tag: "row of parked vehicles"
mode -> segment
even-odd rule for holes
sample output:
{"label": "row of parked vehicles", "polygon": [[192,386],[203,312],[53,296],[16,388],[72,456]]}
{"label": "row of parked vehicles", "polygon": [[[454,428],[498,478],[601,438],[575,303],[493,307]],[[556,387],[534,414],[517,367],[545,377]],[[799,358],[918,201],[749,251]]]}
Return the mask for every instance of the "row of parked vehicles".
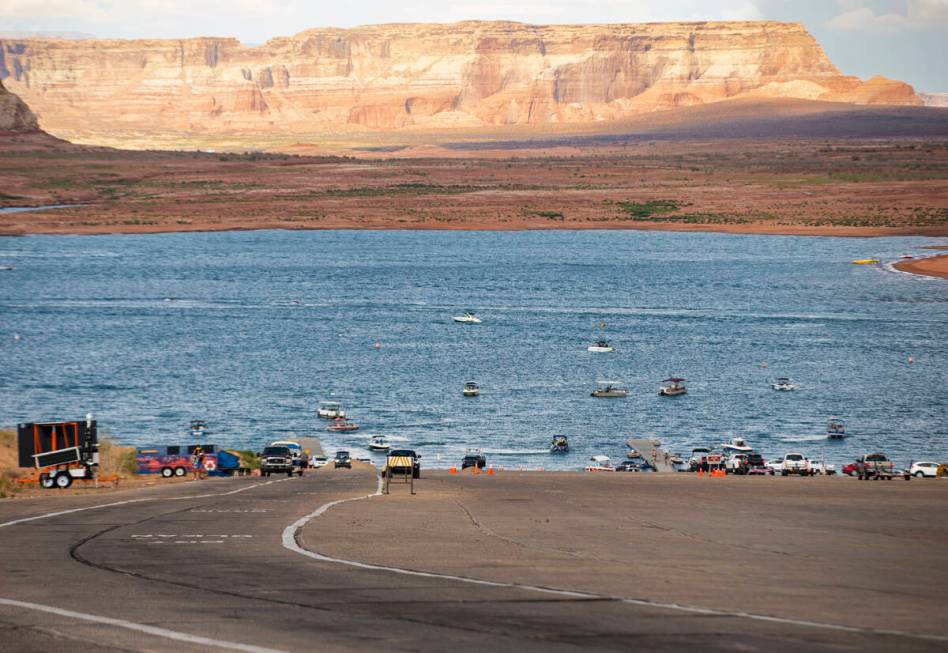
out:
{"label": "row of parked vehicles", "polygon": [[[752,451],[735,452],[728,455],[716,453],[705,447],[696,447],[683,469],[694,472],[706,472],[724,469],[728,474],[751,475],[811,476],[820,475],[835,475],[837,471],[834,465],[808,458],[801,452],[790,452],[781,457],[765,460],[762,455]],[[842,467],[841,473],[864,480],[875,480],[901,477],[905,479],[942,476],[948,476],[948,465],[925,461],[915,462],[907,469],[898,469],[884,453],[875,452],[865,454],[853,462]]]}

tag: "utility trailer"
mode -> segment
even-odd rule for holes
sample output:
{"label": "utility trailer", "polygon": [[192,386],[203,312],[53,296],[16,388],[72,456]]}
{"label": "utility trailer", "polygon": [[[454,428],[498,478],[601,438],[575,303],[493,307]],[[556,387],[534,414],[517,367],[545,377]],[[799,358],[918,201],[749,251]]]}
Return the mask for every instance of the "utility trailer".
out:
{"label": "utility trailer", "polygon": [[18,466],[39,470],[39,481],[41,486],[48,489],[69,487],[75,479],[91,480],[96,477],[99,459],[96,422],[89,413],[84,421],[29,423],[18,423]]}

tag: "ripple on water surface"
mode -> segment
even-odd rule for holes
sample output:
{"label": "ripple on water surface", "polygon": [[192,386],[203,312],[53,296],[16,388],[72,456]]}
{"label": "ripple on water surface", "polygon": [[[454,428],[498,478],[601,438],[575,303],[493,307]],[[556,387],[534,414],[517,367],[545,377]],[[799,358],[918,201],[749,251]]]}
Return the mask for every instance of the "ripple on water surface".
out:
{"label": "ripple on water surface", "polygon": [[[210,439],[228,446],[257,447],[270,438],[311,435],[361,454],[372,434],[421,450],[426,466],[451,464],[473,446],[500,464],[577,468],[593,453],[622,457],[628,437],[657,437],[679,452],[744,435],[768,455],[795,449],[839,463],[871,448],[887,451],[903,464],[912,458],[947,459],[948,284],[847,262],[868,255],[888,261],[930,240],[804,238],[634,232],[261,232],[81,237],[30,237],[0,240],[0,260],[17,260],[0,284],[0,423],[75,418],[92,409],[105,427],[126,443],[186,442],[189,419],[205,418],[213,428]],[[313,414],[320,398],[342,401],[362,430],[332,435]],[[588,395],[600,378],[622,380],[631,390],[627,399],[595,399]],[[673,373],[689,378],[689,395],[672,400],[657,396],[659,382]],[[844,417],[852,437],[840,443],[822,438],[828,418]],[[571,453],[551,457],[546,447],[556,433],[570,435]],[[456,325],[450,317],[472,307],[485,319],[479,326]],[[768,385],[774,376],[793,376],[800,389],[778,394]],[[586,345],[602,336],[618,348],[612,355],[586,352]],[[481,397],[462,398],[461,386],[470,379],[482,385]]]}

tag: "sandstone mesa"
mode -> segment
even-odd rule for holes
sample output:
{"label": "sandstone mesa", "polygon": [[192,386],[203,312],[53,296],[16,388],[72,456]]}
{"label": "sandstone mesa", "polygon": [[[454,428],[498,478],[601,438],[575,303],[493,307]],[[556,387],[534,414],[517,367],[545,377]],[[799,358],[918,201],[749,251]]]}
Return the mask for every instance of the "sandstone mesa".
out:
{"label": "sandstone mesa", "polygon": [[44,131],[80,143],[115,143],[118,137],[141,144],[166,134],[226,136],[329,134],[400,130],[463,129],[507,125],[565,125],[614,121],[664,109],[706,104],[734,98],[793,98],[864,104],[923,104],[910,85],[878,77],[865,82],[840,73],[804,26],[777,22],[711,22],[644,24],[536,26],[507,22],[467,22],[452,24],[392,24],[345,29],[319,28],[251,47],[230,38],[199,38],[176,40],[96,40],[0,39],[0,79],[32,109]]}

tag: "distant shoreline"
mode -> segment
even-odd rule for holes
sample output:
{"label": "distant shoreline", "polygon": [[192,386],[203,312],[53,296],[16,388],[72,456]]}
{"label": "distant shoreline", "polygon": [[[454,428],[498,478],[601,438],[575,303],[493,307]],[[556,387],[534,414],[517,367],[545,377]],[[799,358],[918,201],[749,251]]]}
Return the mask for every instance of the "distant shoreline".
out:
{"label": "distant shoreline", "polygon": [[930,277],[936,277],[944,279],[948,279],[948,253],[919,259],[900,261],[893,266],[901,271],[913,274]]}
{"label": "distant shoreline", "polygon": [[265,218],[244,223],[236,222],[225,225],[192,223],[186,226],[169,224],[143,225],[83,225],[64,221],[29,225],[21,224],[5,228],[0,224],[0,236],[54,235],[67,236],[130,235],[233,232],[273,230],[294,231],[473,231],[502,232],[551,231],[654,231],[684,233],[717,233],[739,235],[793,236],[857,238],[906,237],[948,237],[948,227],[869,227],[749,224],[675,224],[641,221],[631,224],[627,221],[617,220],[594,223],[582,222],[539,225],[529,220],[510,220],[502,222],[488,220],[458,224],[446,224],[433,221],[412,225],[396,224],[387,219],[358,224],[346,219],[328,220],[318,226],[309,225],[303,226],[288,224],[278,219]]}

